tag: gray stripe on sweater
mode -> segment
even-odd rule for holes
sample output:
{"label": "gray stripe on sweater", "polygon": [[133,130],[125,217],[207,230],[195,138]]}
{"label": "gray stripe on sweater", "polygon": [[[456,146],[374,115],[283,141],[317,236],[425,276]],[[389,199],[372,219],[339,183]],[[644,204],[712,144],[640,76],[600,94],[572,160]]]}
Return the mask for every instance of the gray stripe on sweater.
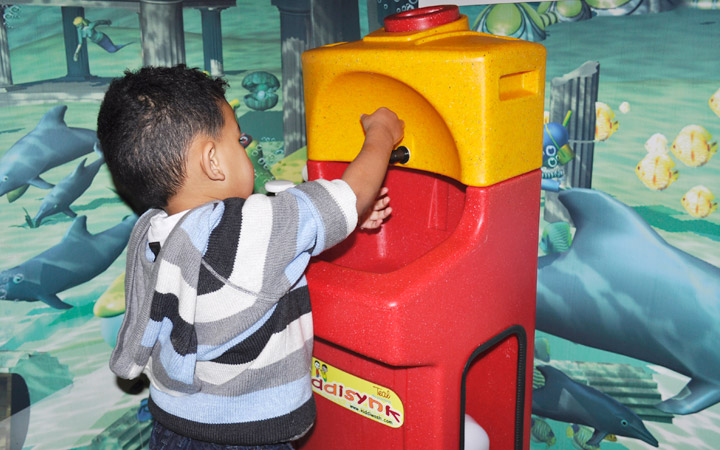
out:
{"label": "gray stripe on sweater", "polygon": [[148,296],[152,296],[153,289],[145,289],[149,280],[145,279],[155,280],[156,266],[152,272],[149,268],[142,267],[150,265],[145,256],[146,236],[150,223],[150,218],[161,211],[151,209],[139,218],[133,230],[127,247],[126,276],[125,288],[126,292],[126,309],[123,323],[118,335],[116,346],[113,350],[110,361],[110,368],[117,375],[124,378],[133,378],[139,376],[139,373],[131,373],[134,365],[145,366],[149,353],[141,346],[142,334],[134,332],[137,324],[146,324],[150,315],[151,302]]}
{"label": "gray stripe on sweater", "polygon": [[239,375],[222,385],[218,386],[207,383],[202,383],[202,392],[214,395],[233,395],[227,391],[244,392],[242,393],[255,392],[289,383],[308,375],[311,369],[309,355],[312,349],[312,339],[309,339],[304,348],[294,351],[282,360],[259,369],[249,368],[243,371]]}
{"label": "gray stripe on sweater", "polygon": [[[195,323],[195,329],[198,341],[204,345],[219,345],[227,341],[236,336],[241,332],[251,327],[277,303],[277,299],[267,300],[263,301],[256,298],[252,305],[236,314],[225,318],[205,323]],[[238,291],[230,291],[234,293]],[[237,293],[238,297],[241,293]]]}
{"label": "gray stripe on sweater", "polygon": [[161,250],[162,254],[162,260],[170,263],[180,268],[182,276],[186,283],[196,289],[198,285],[199,273],[199,267],[197,263],[201,262],[202,254],[194,246],[190,237],[181,227],[176,227],[173,232],[172,239],[179,243],[183,247],[171,246],[167,246]]}
{"label": "gray stripe on sweater", "polygon": [[164,367],[160,362],[160,345],[156,345],[152,360],[152,372],[154,381],[167,389],[188,394],[199,392],[221,396],[235,396],[283,385],[306,376],[310,370],[310,355],[312,351],[312,339],[308,339],[303,347],[293,352],[283,359],[260,369],[246,368],[235,377],[220,385],[216,385],[202,381],[195,377],[193,387],[189,386],[184,383],[171,379],[168,375]]}
{"label": "gray stripe on sweater", "polygon": [[[285,292],[298,280],[288,280],[285,273],[285,269],[289,263],[295,257],[299,224],[299,210],[296,197],[288,193],[282,193],[271,199],[273,215],[273,223],[266,256],[263,277],[262,292],[268,293]],[[294,245],[287,245],[291,241]]]}
{"label": "gray stripe on sweater", "polygon": [[[309,182],[301,184],[295,187],[310,197],[318,210],[322,221],[325,232],[325,241],[321,250],[327,249],[347,238],[348,224],[345,217],[340,220],[337,214],[338,210],[343,211],[340,206],[326,189],[321,184]],[[313,254],[317,254],[318,249],[314,249]]]}
{"label": "gray stripe on sweater", "polygon": [[201,389],[201,384],[197,377],[193,377],[193,384],[189,385],[183,382],[172,379],[169,377],[164,366],[161,362],[160,354],[162,346],[160,342],[158,341],[153,349],[150,370],[155,381],[172,390],[178,392],[188,394],[199,392]]}

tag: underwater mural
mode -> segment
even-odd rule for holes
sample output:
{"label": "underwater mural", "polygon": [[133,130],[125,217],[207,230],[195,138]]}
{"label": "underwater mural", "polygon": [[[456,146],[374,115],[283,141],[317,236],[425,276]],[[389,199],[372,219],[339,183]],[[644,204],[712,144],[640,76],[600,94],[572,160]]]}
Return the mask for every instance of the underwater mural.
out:
{"label": "underwater mural", "polygon": [[[720,192],[720,157],[716,156],[720,131],[720,80],[716,44],[720,39],[720,4],[715,0],[573,0],[461,6],[474,30],[540,42],[547,48],[546,119],[543,127],[541,219],[538,225],[538,295],[531,449],[716,449],[720,438],[720,350],[716,344],[720,321],[720,216],[716,195]],[[152,423],[144,381],[122,382],[109,371],[108,362],[124,312],[125,244],[137,215],[114,188],[95,136],[97,110],[110,79],[142,66],[157,48],[183,49],[167,57],[224,77],[230,85],[227,95],[243,133],[240,142],[256,167],[255,191],[264,192],[267,181],[279,179],[300,183],[307,156],[305,148],[285,154],[284,105],[302,100],[284,97],[283,66],[281,15],[275,1],[217,0],[182,8],[181,41],[153,42],[142,29],[161,25],[143,22],[128,1],[117,7],[54,6],[38,1],[0,2],[0,249],[0,395],[0,434],[0,449],[45,449],[146,448]],[[419,0],[359,0],[361,35],[377,29],[385,15],[423,6]],[[594,80],[568,98],[553,98],[553,87],[574,79],[591,62]]]}

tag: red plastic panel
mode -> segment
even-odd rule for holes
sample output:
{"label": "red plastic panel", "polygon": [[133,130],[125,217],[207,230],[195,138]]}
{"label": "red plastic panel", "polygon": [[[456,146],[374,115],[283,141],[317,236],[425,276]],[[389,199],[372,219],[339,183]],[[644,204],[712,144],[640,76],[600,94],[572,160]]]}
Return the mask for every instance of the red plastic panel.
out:
{"label": "red plastic panel", "polygon": [[[391,390],[401,398],[404,410],[404,424],[398,428],[387,427],[317,395],[318,415],[316,426],[299,449],[341,448],[351,450],[374,448],[411,449],[448,449],[460,447],[461,382],[466,363],[476,349],[512,325],[520,325],[529,335],[525,365],[524,448],[529,448],[529,435],[532,377],[532,337],[535,326],[535,302],[540,175],[538,170],[488,187],[464,187],[403,168],[393,168],[387,179],[394,209],[393,218],[376,234],[363,233],[349,246],[311,262],[307,275],[313,309],[316,342],[314,356],[354,376]],[[518,349],[516,341],[510,338],[473,364],[467,377],[466,409],[487,432],[493,448],[513,449],[515,395]],[[310,161],[308,167],[311,179],[336,177],[344,169],[342,164]]]}

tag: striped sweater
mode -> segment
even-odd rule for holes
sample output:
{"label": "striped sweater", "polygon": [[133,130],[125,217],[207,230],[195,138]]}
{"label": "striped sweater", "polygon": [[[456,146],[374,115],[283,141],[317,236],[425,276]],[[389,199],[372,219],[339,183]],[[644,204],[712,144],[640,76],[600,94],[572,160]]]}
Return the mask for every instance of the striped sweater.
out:
{"label": "striped sweater", "polygon": [[149,408],[156,420],[177,433],[195,439],[227,445],[259,445],[293,440],[307,432],[314,422],[315,411],[310,382],[310,365],[313,339],[311,309],[304,271],[311,257],[346,238],[356,226],[355,194],[345,182],[320,180],[300,185],[275,196],[253,195],[246,199],[234,198],[197,207],[184,215],[171,232],[156,257],[149,247],[147,236],[150,220],[160,210],[149,210],[137,221],[128,246],[126,274],[126,312],[110,362],[111,371],[123,378],[136,378],[144,371],[151,380]]}

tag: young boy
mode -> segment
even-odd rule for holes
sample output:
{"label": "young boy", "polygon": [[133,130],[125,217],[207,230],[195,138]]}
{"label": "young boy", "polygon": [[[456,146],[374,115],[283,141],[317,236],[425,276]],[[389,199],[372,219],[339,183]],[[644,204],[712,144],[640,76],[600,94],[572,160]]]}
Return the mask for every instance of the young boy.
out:
{"label": "young boy", "polygon": [[126,276],[126,313],[109,366],[119,377],[133,379],[145,371],[151,381],[149,406],[155,420],[149,448],[245,448],[284,449],[310,429],[316,416],[309,377],[313,335],[310,303],[304,271],[311,257],[344,240],[363,216],[363,228],[378,228],[391,211],[382,185],[392,148],[402,139],[404,123],[385,107],[360,118],[366,137],[361,150],[339,180],[307,182],[272,197],[253,194],[254,168],[239,140],[241,134],[233,112],[224,97],[226,83],[183,65],[171,68],[143,68],[111,82],[99,112],[97,132],[108,167],[120,192],[145,211],[138,221],[128,244]]}

